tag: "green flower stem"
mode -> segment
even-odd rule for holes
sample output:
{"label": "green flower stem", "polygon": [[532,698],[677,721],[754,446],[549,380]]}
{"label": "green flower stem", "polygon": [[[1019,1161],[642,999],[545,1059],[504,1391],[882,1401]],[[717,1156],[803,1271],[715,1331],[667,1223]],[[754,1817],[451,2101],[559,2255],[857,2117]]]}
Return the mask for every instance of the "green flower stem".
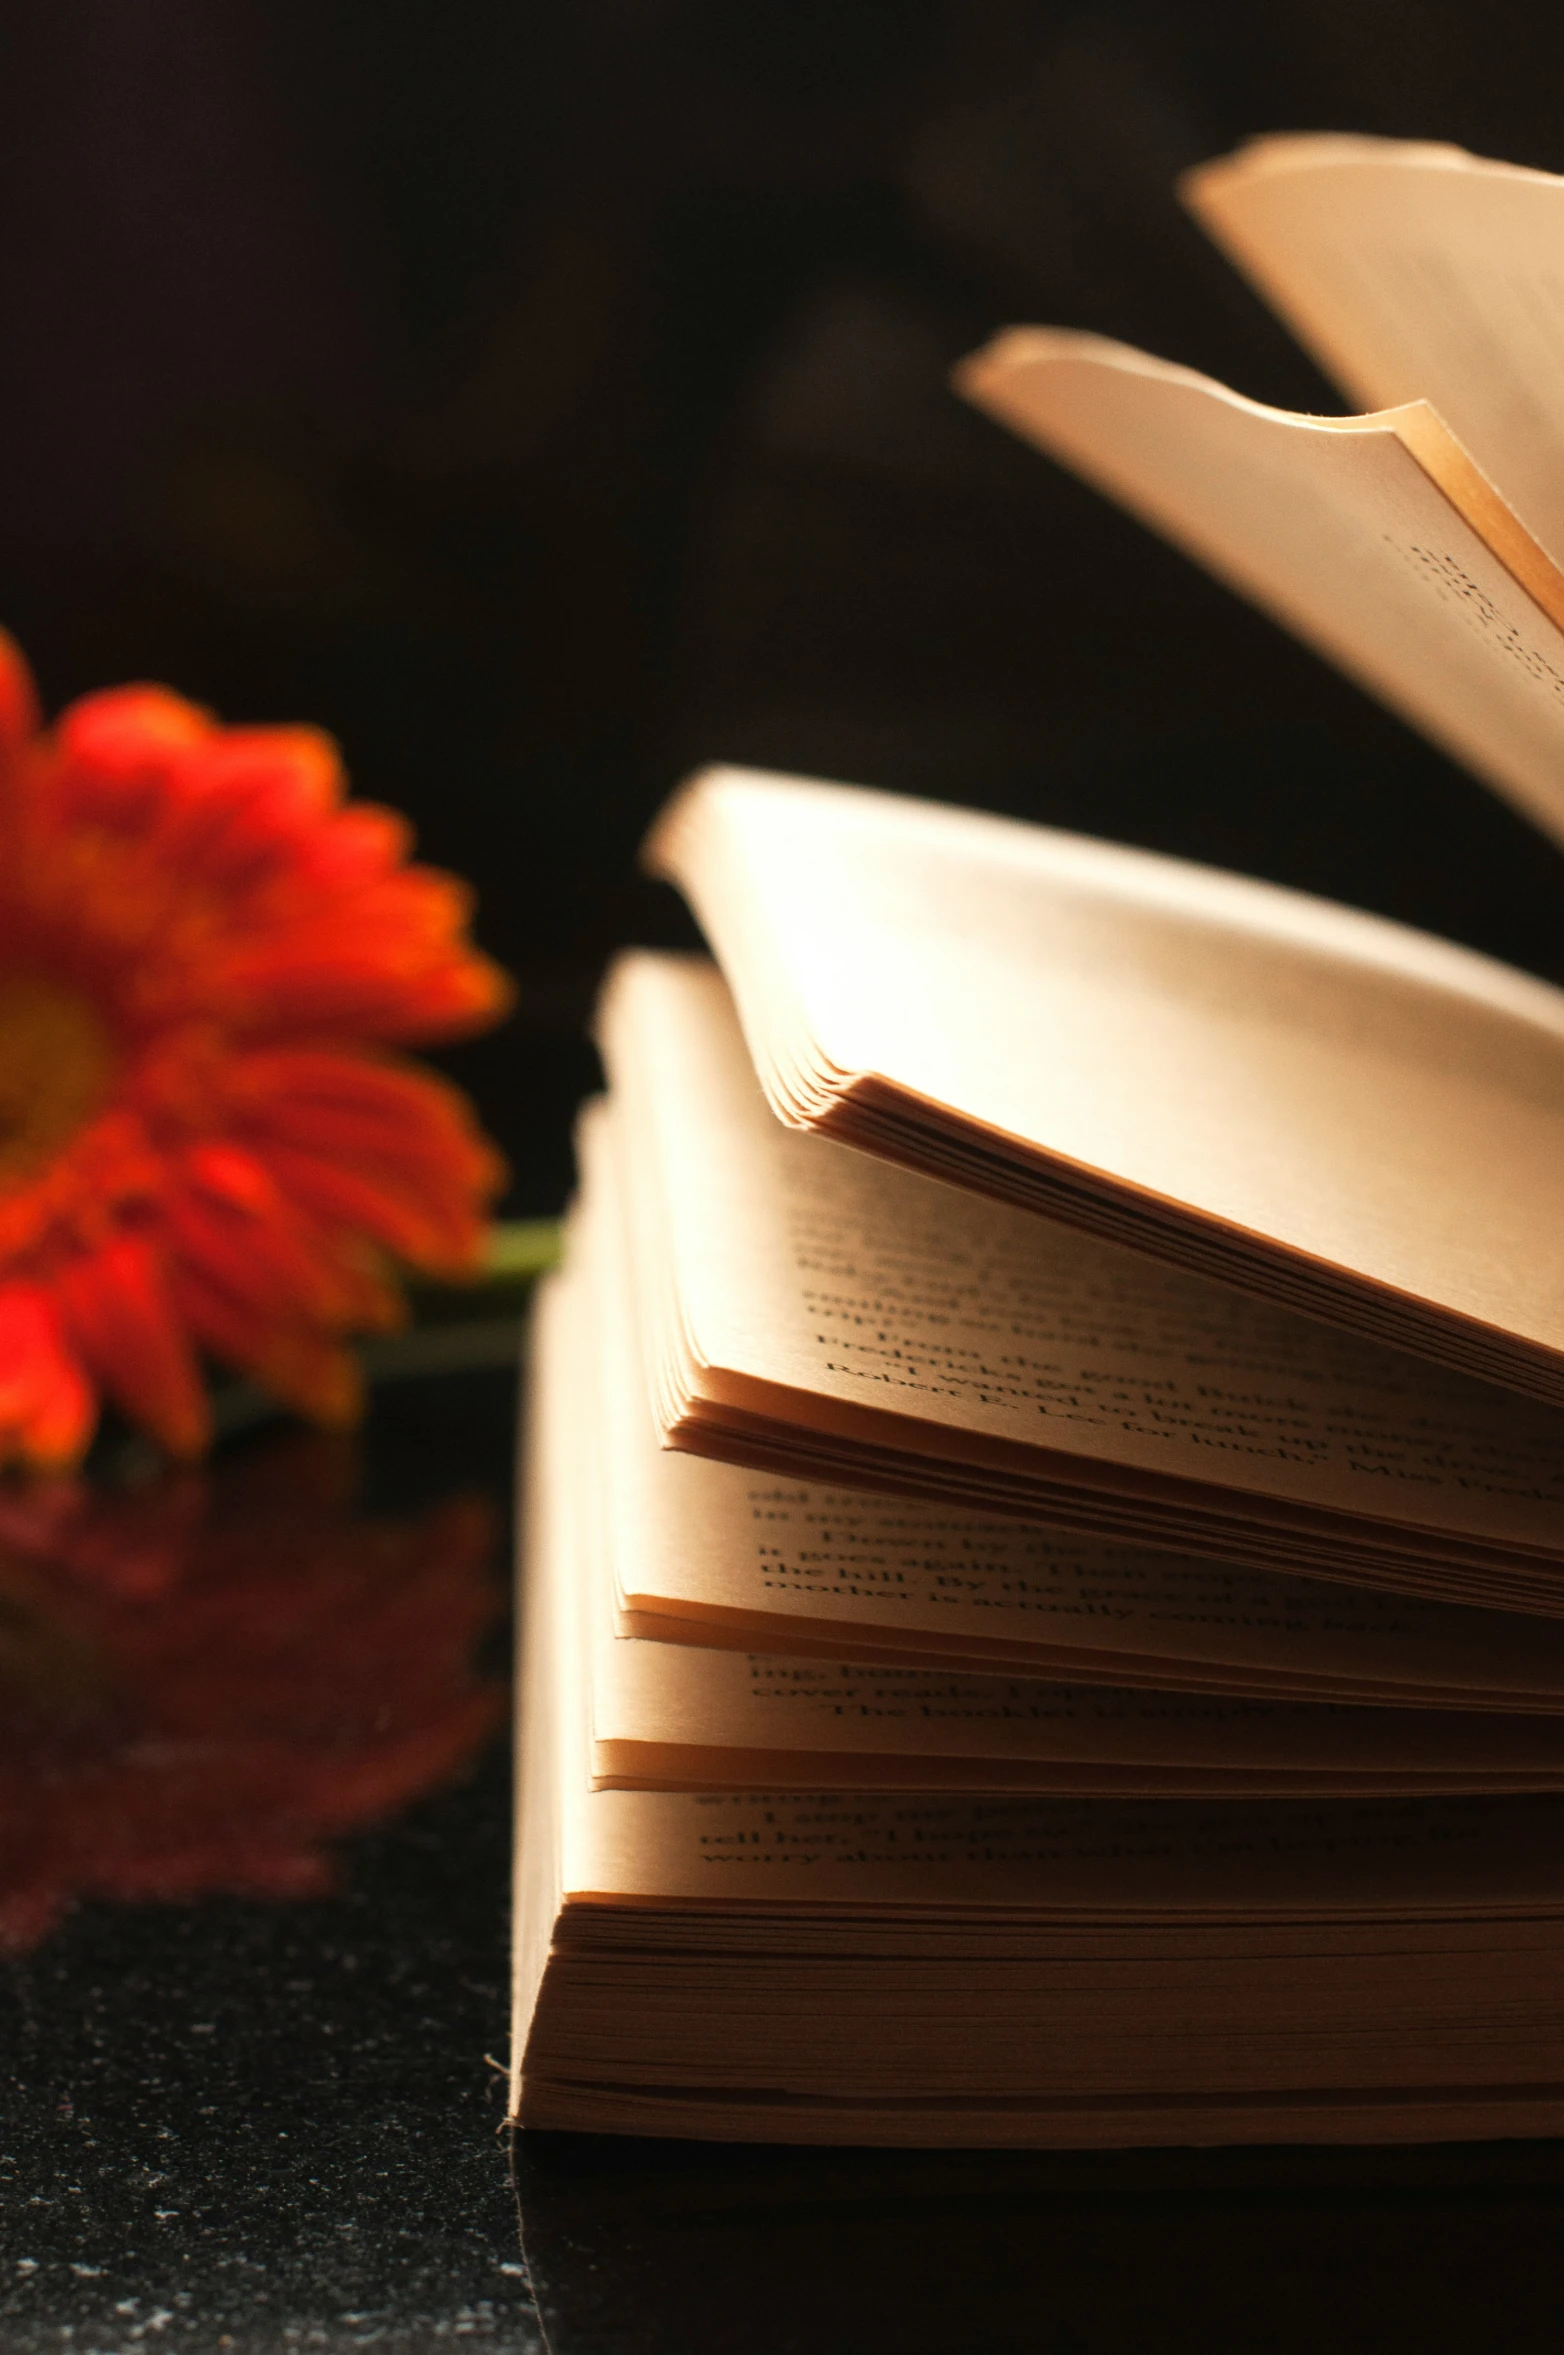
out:
{"label": "green flower stem", "polygon": [[518,1222],[498,1222],[490,1231],[483,1268],[473,1279],[458,1284],[438,1284],[422,1278],[410,1279],[407,1288],[415,1328],[504,1316],[515,1317],[523,1307],[537,1279],[560,1262],[563,1226],[556,1219]]}
{"label": "green flower stem", "polygon": [[562,1222],[556,1219],[496,1222],[490,1232],[483,1280],[485,1287],[501,1282],[529,1286],[539,1276],[558,1266],[562,1255]]}

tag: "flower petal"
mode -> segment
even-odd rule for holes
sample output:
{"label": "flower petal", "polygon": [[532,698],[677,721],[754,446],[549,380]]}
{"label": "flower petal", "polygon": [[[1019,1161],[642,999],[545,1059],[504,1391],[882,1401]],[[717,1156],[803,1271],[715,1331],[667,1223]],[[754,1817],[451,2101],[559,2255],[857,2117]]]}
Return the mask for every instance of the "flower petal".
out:
{"label": "flower petal", "polygon": [[326,1429],[348,1428],[362,1418],[363,1378],[355,1357],[332,1336],[310,1328],[302,1319],[287,1320],[230,1291],[210,1269],[183,1261],[170,1274],[176,1304],[191,1329],[213,1355],[257,1380],[278,1398]]}
{"label": "flower petal", "polygon": [[190,767],[187,793],[167,813],[158,843],[162,856],[191,875],[226,888],[252,890],[279,873],[286,875],[309,851],[342,796],[345,781],[334,742],[320,731],[304,728],[226,730],[206,743]]}
{"label": "flower petal", "polygon": [[511,985],[499,967],[459,941],[466,914],[466,895],[430,870],[411,870],[374,892],[357,894],[298,913],[293,922],[234,943],[225,963],[225,978],[256,1034],[273,1037],[289,1031],[410,1043],[457,1037],[496,1020],[511,1002]]}
{"label": "flower petal", "polygon": [[439,1272],[467,1273],[475,1266],[484,1231],[483,1205],[504,1185],[504,1165],[480,1132],[459,1092],[433,1075],[394,1063],[315,1050],[257,1051],[233,1065],[228,1084],[235,1126],[284,1195],[327,1229],[358,1229],[411,1265]]}
{"label": "flower petal", "polygon": [[56,1283],[66,1323],[84,1361],[116,1402],[179,1457],[200,1453],[210,1438],[210,1413],[196,1362],[181,1329],[157,1254],[145,1239],[122,1234],[65,1264]]}
{"label": "flower petal", "polygon": [[56,1468],[72,1461],[84,1449],[96,1419],[91,1388],[67,1344],[53,1302],[41,1285],[13,1282],[0,1288],[0,1461],[17,1459],[40,1468]]}
{"label": "flower petal", "polygon": [[[197,1183],[169,1197],[164,1214],[167,1237],[180,1262],[200,1270],[237,1302],[246,1303],[265,1324],[303,1319],[331,1328],[392,1329],[403,1320],[400,1298],[361,1247],[327,1233],[286,1201],[258,1164],[254,1164],[256,1179],[271,1186],[271,1201],[243,1200],[203,1182],[199,1162],[192,1173]],[[230,1148],[208,1147],[204,1157],[208,1164],[221,1152],[221,1174],[228,1179],[242,1158]]]}
{"label": "flower petal", "polygon": [[40,721],[36,692],[30,668],[15,641],[4,631],[0,629],[0,755],[14,754],[36,734]]}
{"label": "flower petal", "polygon": [[469,1207],[458,1202],[432,1202],[392,1176],[361,1171],[330,1158],[303,1153],[279,1144],[267,1148],[267,1160],[285,1189],[323,1223],[369,1235],[408,1266],[432,1273],[460,1276],[475,1273],[480,1260],[485,1224]]}
{"label": "flower petal", "polygon": [[384,1167],[463,1197],[496,1191],[505,1181],[504,1165],[476,1124],[461,1092],[433,1074],[390,1061],[308,1049],[253,1053],[234,1063],[227,1087],[237,1120],[254,1136],[374,1169]]}
{"label": "flower petal", "polygon": [[[472,895],[456,878],[410,863],[412,832],[396,812],[349,800],[337,747],[312,728],[222,728],[212,715],[162,687],[134,685],[83,698],[43,733],[25,663],[0,636],[0,935],[12,1023],[26,1024],[26,988],[77,1009],[103,1047],[103,1070],[90,1106],[37,1133],[44,1143],[0,1194],[0,1456],[62,1463],[86,1445],[97,1386],[177,1452],[197,1451],[209,1433],[197,1353],[205,1347],[329,1423],[358,1412],[360,1375],[339,1336],[398,1322],[401,1301],[387,1259],[447,1274],[474,1269],[502,1166],[456,1090],[382,1058],[383,1047],[477,1029],[503,1008],[510,984],[467,940]],[[53,1069],[11,1059],[38,1101]]]}

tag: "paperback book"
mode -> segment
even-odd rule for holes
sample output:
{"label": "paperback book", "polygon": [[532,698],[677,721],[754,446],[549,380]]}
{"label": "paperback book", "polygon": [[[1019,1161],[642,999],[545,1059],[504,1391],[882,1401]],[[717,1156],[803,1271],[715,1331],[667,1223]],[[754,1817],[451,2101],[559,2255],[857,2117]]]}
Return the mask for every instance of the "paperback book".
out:
{"label": "paperback book", "polygon": [[[724,769],[691,780],[653,829],[647,859],[687,894],[715,960],[631,952],[609,972],[597,1020],[609,1091],[583,1114],[566,1264],[538,1301],[527,1399],[512,2114],[535,2127],[802,2141],[1078,2145],[1564,2133],[1564,991],[1358,911],[1113,845],[834,784]],[[967,395],[1128,504],[1369,684],[1564,841],[1564,442],[1551,255],[1564,233],[1564,182],[1438,149],[1359,139],[1268,140],[1190,176],[1186,200],[1366,413],[1293,418],[1098,337],[1015,329],[961,371]]]}

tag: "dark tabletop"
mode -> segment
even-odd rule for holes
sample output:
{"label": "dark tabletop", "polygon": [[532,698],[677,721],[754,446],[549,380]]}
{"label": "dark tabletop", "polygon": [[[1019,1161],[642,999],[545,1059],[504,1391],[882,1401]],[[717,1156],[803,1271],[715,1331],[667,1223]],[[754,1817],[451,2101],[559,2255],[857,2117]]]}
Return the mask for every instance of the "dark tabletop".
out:
{"label": "dark tabletop", "polygon": [[[414,1799],[397,1818],[341,1843],[338,1887],[289,1903],[213,1893],[176,1903],[84,1903],[2,1971],[6,2085],[0,2099],[0,2345],[9,2350],[419,2348],[459,2337],[511,2351],[540,2344],[521,2259],[495,2060],[505,2054],[509,1845],[508,1743],[478,1723],[446,1744],[444,1788]],[[419,1599],[421,1648],[438,1646],[437,1611],[458,1620],[457,1645],[498,1688],[504,1673],[503,1568],[515,1377],[503,1369],[404,1382],[380,1388],[349,1498],[341,1497],[342,1464],[319,1465],[291,1432],[261,1428],[232,1443],[214,1476],[287,1542],[274,1491],[295,1500],[302,1548],[341,1512],[416,1532],[452,1498],[490,1500],[479,1553],[469,1523]],[[214,1632],[226,1711],[255,1725],[257,1756],[277,1729],[244,1654],[254,1615]],[[365,1747],[352,1594],[335,1673],[350,1772]],[[265,1784],[237,1787],[221,1832],[234,1878],[252,1869],[240,1799],[269,1807]],[[398,1693],[415,1753],[430,1727],[446,1742],[443,1693]],[[126,1773],[127,1843],[151,1837]],[[131,1488],[124,1512],[146,1518],[145,1497]],[[153,1608],[180,1613],[178,1591]],[[95,1795],[112,1810],[112,1776]]]}
{"label": "dark tabletop", "polygon": [[[420,2349],[456,2342],[567,2355],[799,2355],[964,2349],[1072,2355],[1107,2349],[1557,2348],[1564,2323],[1564,2148],[1550,2144],[1425,2151],[1064,2155],[813,2152],[505,2135],[502,2127],[509,1835],[508,1746],[489,1723],[503,1656],[502,1579],[515,1384],[505,1368],[385,1383],[356,1459],[265,1425],[229,1442],[195,1516],[209,1554],[234,1523],[270,1547],[293,1515],[301,1578],[321,1537],[370,1526],[390,1550],[376,1575],[408,1581],[423,1682],[405,1690],[378,1662],[385,1631],[354,1596],[312,1638],[330,1664],[329,1801],[278,1784],[263,1612],[210,1617],[211,1594],[245,1578],[243,1550],[198,1563],[161,1597],[113,1601],[102,1626],[191,1615],[222,1693],[215,1722],[245,1768],[205,1768],[198,1835],[136,1801],[136,1726],[90,1787],[96,1845],[78,1843],[56,1877],[97,1888],[149,1844],[216,1892],[141,1904],[86,1896],[48,1932],[14,1933],[3,1980],[7,2066],[0,2138],[0,2348],[17,2351]],[[59,1576],[71,1595],[134,1587],[182,1517],[112,1466],[90,1532]],[[222,1894],[270,1872],[294,1835],[339,1859],[326,1894]],[[443,1785],[405,1791],[394,1819],[353,1831],[379,1774]],[[34,1757],[42,1813],[62,1757],[57,1729]],[[392,1700],[364,1709],[371,1676]]]}

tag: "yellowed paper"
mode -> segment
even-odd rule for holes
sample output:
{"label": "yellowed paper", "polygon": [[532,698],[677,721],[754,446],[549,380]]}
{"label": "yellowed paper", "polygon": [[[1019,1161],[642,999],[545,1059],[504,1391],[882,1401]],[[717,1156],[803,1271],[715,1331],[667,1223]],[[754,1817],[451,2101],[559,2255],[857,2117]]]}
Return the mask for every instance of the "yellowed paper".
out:
{"label": "yellowed paper", "polygon": [[[1189,2139],[1545,2132],[1563,2110],[1556,1995],[1564,1898],[1558,1801],[1079,1802],[830,1794],[779,1796],[590,1792],[580,1516],[557,1509],[576,1455],[569,1417],[550,1410],[536,1423],[527,1562],[528,1694],[556,1701],[523,1717],[523,1840],[543,1853],[519,1858],[516,2113],[527,2125],[805,2139],[1083,2144]],[[545,1303],[532,1399],[568,1403],[570,1340],[569,1279]]]}
{"label": "yellowed paper", "polygon": [[1564,1707],[1564,1626],[1251,1571],[923,1502],[780,1480],[657,1446],[633,1305],[622,1192],[606,1103],[584,1119],[578,1144],[585,1192],[572,1227],[572,1254],[593,1326],[597,1382],[572,1407],[586,1455],[601,1450],[602,1470],[589,1484],[602,1520],[618,1628],[624,1633],[936,1669],[1007,1669],[1068,1680],[1425,1706],[1546,1711]]}
{"label": "yellowed paper", "polygon": [[623,1104],[621,1133],[654,1408],[674,1443],[819,1478],[827,1464],[866,1484],[948,1495],[1263,1567],[1556,1611],[1564,1604],[1564,1417],[1032,1217],[769,1120],[722,984],[697,963],[638,955],[622,962],[604,1008],[603,1036]]}
{"label": "yellowed paper", "polygon": [[1185,176],[1180,191],[1191,210],[1354,402],[1375,409],[1419,399],[1431,402],[1547,548],[1564,559],[1564,411],[1558,392],[1564,365],[1564,178],[1479,158],[1449,145],[1317,133],[1262,138]]}
{"label": "yellowed paper", "polygon": [[968,398],[1108,493],[1399,711],[1556,837],[1564,840],[1564,788],[1559,783],[1564,726],[1564,580],[1428,401],[1356,418],[1316,418],[1268,408],[1193,372],[1103,338],[1050,328],[1015,328],[963,364],[956,381]]}
{"label": "yellowed paper", "polygon": [[[591,1791],[591,1590],[583,1548],[573,1431],[566,1413],[546,1413],[530,1460],[539,1476],[526,1560],[529,1691],[551,1696],[535,1728],[522,1728],[535,1820],[557,1827],[559,1904],[586,1901],[913,1905],[933,1919],[943,1909],[974,1905],[1002,1912],[1137,1916],[1191,1910],[1208,1918],[1269,1918],[1324,1906],[1370,1921],[1420,1910],[1471,1913],[1564,1904],[1564,1799],[1151,1803],[1131,1807],[1091,1801]],[[565,1403],[575,1391],[584,1330],[568,1281],[553,1293],[536,1361],[537,1397]]]}
{"label": "yellowed paper", "polygon": [[690,896],[731,983],[760,1083],[781,1116],[1485,1376],[1564,1400],[1564,993],[1444,942],[1303,896],[1100,842],[844,787],[717,769],[693,781],[660,822],[648,854]]}

